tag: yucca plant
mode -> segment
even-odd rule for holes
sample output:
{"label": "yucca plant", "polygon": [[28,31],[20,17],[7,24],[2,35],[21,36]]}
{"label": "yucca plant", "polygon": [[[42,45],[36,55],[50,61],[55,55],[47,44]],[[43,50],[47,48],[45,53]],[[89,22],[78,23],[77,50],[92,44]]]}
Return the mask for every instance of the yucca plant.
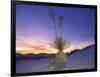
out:
{"label": "yucca plant", "polygon": [[52,58],[49,65],[49,70],[54,70],[52,71],[58,70],[56,71],[63,70],[64,69],[66,60],[67,60],[67,54],[64,53],[63,50],[68,48],[70,43],[68,42],[70,41],[65,41],[63,38],[62,34],[62,30],[64,18],[63,16],[59,16],[58,21],[59,19],[59,29],[60,33],[58,37],[57,32],[57,31],[55,19],[55,13],[53,10],[49,12],[49,15],[52,19],[54,24],[54,28],[56,36],[56,37],[52,44],[51,45],[52,47],[58,50],[58,53],[54,56],[52,56],[52,54],[48,56],[52,57]]}

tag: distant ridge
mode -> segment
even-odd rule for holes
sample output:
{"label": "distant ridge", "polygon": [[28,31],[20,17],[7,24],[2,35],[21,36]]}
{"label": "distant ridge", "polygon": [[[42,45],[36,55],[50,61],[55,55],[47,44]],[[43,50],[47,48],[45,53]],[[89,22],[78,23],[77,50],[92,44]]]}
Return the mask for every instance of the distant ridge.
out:
{"label": "distant ridge", "polygon": [[[35,54],[34,53],[24,54],[16,53],[16,60],[27,60],[32,59],[36,60],[48,58],[50,57],[50,55],[45,53]],[[73,54],[73,55],[78,53],[78,54],[83,52],[89,49],[94,47],[94,45],[89,45],[91,46],[88,46],[83,49],[78,49],[74,50],[70,53],[67,55],[69,56]],[[51,54],[51,56],[54,56],[56,54]]]}
{"label": "distant ridge", "polygon": [[95,47],[95,45],[92,45],[88,46],[83,49],[77,49],[73,50],[70,54],[69,52],[69,55],[73,54],[77,52],[81,52],[93,47]]}
{"label": "distant ridge", "polygon": [[37,54],[32,53],[28,54],[24,54],[16,53],[16,59],[19,60],[26,60],[31,59],[40,60],[38,59],[48,58],[48,54],[43,53]]}

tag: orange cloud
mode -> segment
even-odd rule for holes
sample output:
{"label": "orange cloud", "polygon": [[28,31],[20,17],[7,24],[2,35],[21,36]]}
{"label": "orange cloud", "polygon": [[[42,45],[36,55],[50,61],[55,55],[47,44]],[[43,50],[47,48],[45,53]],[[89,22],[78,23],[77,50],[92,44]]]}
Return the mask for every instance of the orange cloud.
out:
{"label": "orange cloud", "polygon": [[27,44],[25,45],[17,46],[16,49],[16,53],[20,53],[24,54],[31,53],[47,53],[45,52],[49,51],[50,47],[48,50],[48,47],[43,45],[35,45]]}
{"label": "orange cloud", "polygon": [[47,49],[46,46],[40,45],[37,46],[33,45],[29,47],[32,48],[36,50],[46,50]]}

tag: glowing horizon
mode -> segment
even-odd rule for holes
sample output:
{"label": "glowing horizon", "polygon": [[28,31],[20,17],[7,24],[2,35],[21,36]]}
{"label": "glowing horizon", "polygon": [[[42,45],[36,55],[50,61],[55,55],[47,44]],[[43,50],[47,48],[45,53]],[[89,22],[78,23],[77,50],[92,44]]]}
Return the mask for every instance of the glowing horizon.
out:
{"label": "glowing horizon", "polygon": [[[43,49],[42,47],[35,47],[35,48],[31,46],[32,47],[20,47],[16,48],[16,53],[24,54],[35,53],[33,54],[45,53],[50,54],[59,52],[57,51],[59,50],[52,48],[51,49],[48,45],[48,48]],[[77,49],[81,49],[80,50],[85,48],[91,45],[95,45],[93,44],[84,44],[80,46],[76,45],[78,46],[72,46],[62,51],[65,53],[70,53]]]}

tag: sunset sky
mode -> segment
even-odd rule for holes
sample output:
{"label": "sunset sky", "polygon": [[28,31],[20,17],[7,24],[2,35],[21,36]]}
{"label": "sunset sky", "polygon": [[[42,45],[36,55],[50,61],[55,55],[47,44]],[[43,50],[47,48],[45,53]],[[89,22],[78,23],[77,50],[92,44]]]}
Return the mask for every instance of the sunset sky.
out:
{"label": "sunset sky", "polygon": [[[61,14],[64,18],[63,29],[63,35],[64,39],[70,41],[71,43],[69,48],[63,51],[68,52],[69,52],[75,49],[81,49],[89,45],[94,44],[95,26],[95,10],[90,8],[84,8],[66,7],[48,6],[30,5],[23,5],[17,4],[16,7],[16,53],[20,53],[24,54],[31,53],[56,53],[57,51],[57,50],[53,48],[48,44],[52,43],[55,37],[54,29],[54,25],[51,18],[50,20],[49,17],[49,12],[52,8],[56,13],[56,25],[59,26],[58,22],[58,18]],[[57,30],[59,34],[59,30],[57,26]]]}

